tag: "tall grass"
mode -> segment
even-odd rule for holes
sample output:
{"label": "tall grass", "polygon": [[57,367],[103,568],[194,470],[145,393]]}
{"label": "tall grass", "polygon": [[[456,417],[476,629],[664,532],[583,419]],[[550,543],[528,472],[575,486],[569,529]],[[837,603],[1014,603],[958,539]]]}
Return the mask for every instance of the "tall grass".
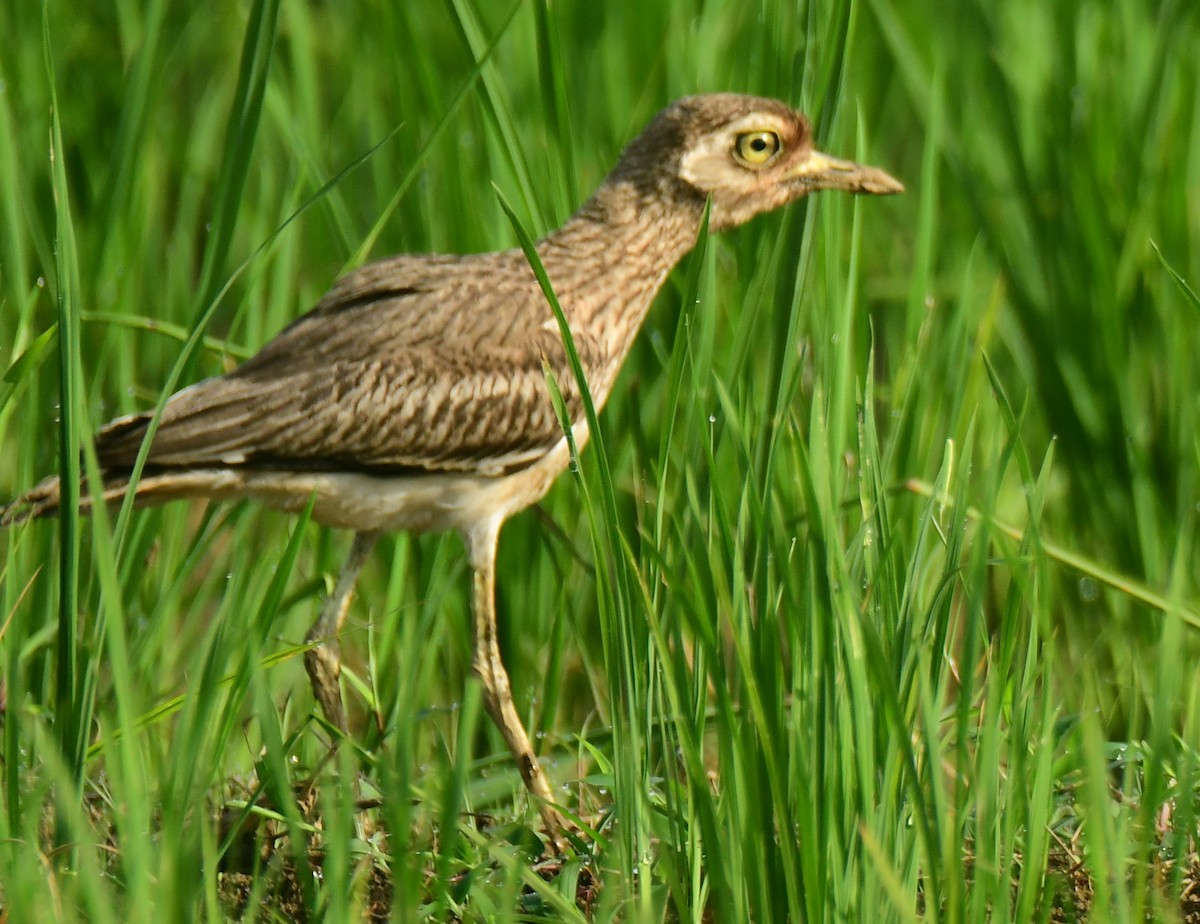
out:
{"label": "tall grass", "polygon": [[562,222],[659,106],[682,93],[733,89],[788,99],[812,114],[821,148],[883,165],[909,186],[896,200],[818,196],[729,234],[705,238],[667,285],[600,420],[599,437],[541,506],[507,525],[498,557],[502,643],[519,707],[584,834],[565,864],[538,865],[535,813],[471,680],[466,565],[454,536],[390,537],[367,568],[344,642],[356,735],[332,759],[301,668],[302,641],[350,538],[252,505],[188,505],[24,525],[0,538],[0,652],[6,700],[0,809],[0,907],[11,921],[356,918],[900,921],[1182,920],[1195,868],[1198,712],[1193,665],[1200,609],[1200,391],[1198,75],[1199,14],[1185,0],[921,4],[545,3],[179,5],[150,0],[74,10],[8,3],[0,13],[0,496],[13,496],[53,470],[96,472],[88,434],[114,415],[156,407],[174,387],[231,368],[312,303],[347,265],[392,252],[496,250]]}

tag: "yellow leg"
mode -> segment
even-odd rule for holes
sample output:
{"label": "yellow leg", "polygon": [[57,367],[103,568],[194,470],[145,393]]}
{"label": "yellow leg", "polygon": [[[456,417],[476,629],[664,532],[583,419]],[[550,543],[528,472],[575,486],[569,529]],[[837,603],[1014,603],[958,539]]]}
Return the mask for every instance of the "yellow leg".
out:
{"label": "yellow leg", "polygon": [[560,852],[565,844],[564,833],[568,823],[554,807],[554,798],[513,702],[509,677],[499,651],[495,605],[495,551],[501,521],[484,523],[464,534],[473,574],[473,669],[482,682],[485,708],[501,732],[516,762],[527,789],[535,798],[553,849]]}
{"label": "yellow leg", "polygon": [[343,731],[348,731],[339,683],[340,671],[340,648],[338,639],[353,598],[356,580],[376,543],[379,533],[363,532],[355,535],[350,554],[337,580],[333,594],[325,599],[319,618],[307,634],[306,643],[316,644],[305,653],[305,664],[314,694],[327,720]]}

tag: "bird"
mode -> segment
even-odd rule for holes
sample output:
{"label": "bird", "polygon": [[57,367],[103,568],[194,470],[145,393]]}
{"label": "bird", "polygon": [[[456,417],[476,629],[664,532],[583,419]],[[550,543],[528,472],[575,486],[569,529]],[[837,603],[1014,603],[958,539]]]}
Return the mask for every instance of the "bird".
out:
{"label": "bird", "polygon": [[[588,436],[583,400],[553,308],[523,249],[469,255],[398,255],[365,264],[337,280],[319,303],[232,371],[192,384],[169,398],[154,429],[152,413],[138,413],[111,421],[94,435],[106,502],[118,502],[132,489],[139,507],[185,498],[253,500],[288,512],[310,508],[313,521],[354,532],[349,556],[307,636],[306,668],[316,701],[330,724],[345,730],[339,639],[359,575],[382,533],[458,531],[464,540],[472,581],[473,670],[481,682],[485,709],[499,729],[539,810],[550,846],[561,847],[567,827],[515,707],[498,640],[495,595],[497,541],[505,520],[539,501],[570,462],[571,442],[582,449]],[[693,248],[706,216],[711,232],[730,229],[820,189],[880,195],[903,192],[903,184],[878,168],[832,157],[815,149],[811,124],[803,114],[777,100],[731,92],[682,97],[662,109],[624,149],[610,174],[568,222],[535,242],[536,254],[564,315],[594,408],[602,408],[656,294],[675,265]],[[56,514],[60,504],[60,480],[52,475],[0,511],[0,526]],[[131,485],[131,470],[146,438],[150,443],[140,478]],[[558,384],[566,420],[558,415],[547,378]],[[85,514],[92,503],[84,490],[80,503]]]}

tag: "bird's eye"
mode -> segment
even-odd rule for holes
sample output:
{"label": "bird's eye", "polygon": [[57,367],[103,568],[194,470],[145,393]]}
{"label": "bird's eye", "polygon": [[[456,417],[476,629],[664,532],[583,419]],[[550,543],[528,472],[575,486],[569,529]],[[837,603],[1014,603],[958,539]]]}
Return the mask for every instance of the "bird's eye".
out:
{"label": "bird's eye", "polygon": [[761,167],[774,158],[780,151],[782,146],[779,137],[776,133],[768,131],[745,132],[737,136],[734,148],[735,157],[744,165],[753,168]]}

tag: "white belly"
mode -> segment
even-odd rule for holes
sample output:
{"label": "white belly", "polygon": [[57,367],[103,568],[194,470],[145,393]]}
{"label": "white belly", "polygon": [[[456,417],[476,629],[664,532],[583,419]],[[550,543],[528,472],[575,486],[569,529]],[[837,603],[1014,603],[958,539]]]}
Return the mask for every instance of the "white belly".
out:
{"label": "white belly", "polygon": [[[346,472],[313,472],[240,468],[201,469],[155,474],[142,479],[137,487],[139,504],[156,504],[179,498],[200,496],[215,499],[249,499],[289,512],[301,511],[314,496],[313,520],[326,525],[358,531],[465,531],[486,520],[501,520],[541,499],[570,460],[565,438],[533,465],[512,474],[493,476],[455,472],[394,476]],[[576,433],[586,439],[586,426],[576,426]]]}

